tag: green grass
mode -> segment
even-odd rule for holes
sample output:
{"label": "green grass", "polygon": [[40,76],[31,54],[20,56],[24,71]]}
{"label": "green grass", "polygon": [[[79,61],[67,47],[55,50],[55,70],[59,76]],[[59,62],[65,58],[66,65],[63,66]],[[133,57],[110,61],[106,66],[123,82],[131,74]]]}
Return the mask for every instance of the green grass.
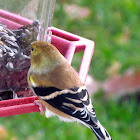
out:
{"label": "green grass", "polygon": [[[140,54],[139,56],[140,48],[139,46],[140,42],[140,25],[139,27],[140,19],[140,12],[139,8],[140,4],[140,1],[136,0],[119,0],[115,1],[109,0],[79,0],[76,2],[73,0],[69,0],[64,3],[75,4],[77,4],[81,6],[85,6],[89,7],[91,14],[85,19],[80,19],[74,20],[70,19],[64,12],[63,7],[63,3],[57,2],[54,16],[53,25],[54,26],[95,41],[95,50],[93,58],[91,64],[90,68],[89,73],[94,76],[96,80],[105,80],[108,76],[106,72],[108,68],[115,62],[119,62],[122,66],[120,72],[122,73],[129,68],[140,68]],[[27,140],[31,136],[36,140],[88,140],[97,140],[93,134],[90,130],[82,125],[75,123],[67,123],[61,122],[56,118],[45,119],[45,116],[40,116],[39,113],[33,113],[31,114],[26,114],[17,116],[1,118],[0,120],[0,124],[4,125],[8,130],[8,136],[7,140],[11,140],[11,137],[16,136],[20,140]],[[136,102],[134,97],[130,101],[126,101],[121,103],[116,100],[108,99],[104,99],[102,91],[100,91],[93,99],[93,103],[97,113],[97,117],[110,133],[114,140],[140,140],[140,123],[139,119],[140,113],[140,106]],[[73,63],[74,67],[79,67],[79,59],[83,58],[80,53],[76,55],[75,60]]]}

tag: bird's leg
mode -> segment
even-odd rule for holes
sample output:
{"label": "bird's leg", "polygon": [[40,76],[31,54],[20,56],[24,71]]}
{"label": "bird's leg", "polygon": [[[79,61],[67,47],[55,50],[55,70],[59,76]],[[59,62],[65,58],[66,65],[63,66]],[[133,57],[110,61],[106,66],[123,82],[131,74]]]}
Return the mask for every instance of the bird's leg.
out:
{"label": "bird's leg", "polygon": [[39,106],[40,114],[41,115],[45,114],[44,113],[45,108],[44,105],[39,101],[41,100],[35,100],[34,103]]}

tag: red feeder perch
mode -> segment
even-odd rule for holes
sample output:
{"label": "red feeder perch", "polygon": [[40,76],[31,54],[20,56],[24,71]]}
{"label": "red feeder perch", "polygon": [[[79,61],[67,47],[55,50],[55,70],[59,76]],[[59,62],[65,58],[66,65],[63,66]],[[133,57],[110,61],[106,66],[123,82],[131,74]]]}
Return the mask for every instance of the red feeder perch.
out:
{"label": "red feeder perch", "polygon": [[[90,40],[84,38],[65,31],[52,27],[51,30],[53,35],[52,36],[52,44],[56,46],[60,52],[64,55],[68,62],[71,64],[74,54],[75,53],[77,53],[81,51],[84,51],[83,57],[81,63],[79,71],[79,76],[83,83],[85,83],[86,78],[89,68],[92,57],[94,50],[94,42]],[[27,97],[16,99],[6,100],[0,101],[0,117],[9,116],[27,113],[38,112],[39,112],[39,109],[37,105],[35,105],[34,101],[39,99],[35,96],[30,96],[32,97]],[[4,24],[10,29],[16,29],[22,26],[23,25],[27,25],[31,23],[32,21],[17,15],[7,12],[3,10],[0,10],[0,21]]]}

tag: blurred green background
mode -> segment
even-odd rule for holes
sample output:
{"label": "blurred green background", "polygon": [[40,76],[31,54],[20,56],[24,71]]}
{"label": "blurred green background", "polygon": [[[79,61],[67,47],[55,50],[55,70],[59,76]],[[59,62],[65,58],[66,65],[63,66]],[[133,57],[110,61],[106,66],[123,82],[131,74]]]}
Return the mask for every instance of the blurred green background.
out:
{"label": "blurred green background", "polygon": [[[95,49],[89,72],[97,81],[102,81],[108,78],[107,70],[114,62],[118,62],[121,66],[120,73],[124,73],[128,68],[133,68],[138,69],[140,65],[140,56],[139,54],[140,50],[139,46],[140,42],[140,8],[140,1],[136,0],[118,0],[114,1],[110,0],[66,0],[58,0],[56,5],[53,22],[53,26],[70,32],[89,39],[95,41]],[[96,138],[92,132],[92,131],[82,125],[75,123],[68,123],[60,122],[56,117],[48,119],[38,113],[31,113],[17,116],[0,118],[0,124],[4,126],[7,130],[8,136],[6,140],[96,140]],[[140,140],[140,107],[136,100],[135,96],[128,101],[119,102],[118,99],[107,99],[103,96],[103,92],[101,89],[93,98],[93,104],[95,108],[97,116],[100,121],[105,127],[108,131],[114,140]],[[66,12],[66,7],[72,4],[82,7],[86,7],[89,11],[89,14],[87,16],[79,18],[72,14],[72,9]],[[78,53],[72,65],[77,68],[82,57],[81,53]]]}

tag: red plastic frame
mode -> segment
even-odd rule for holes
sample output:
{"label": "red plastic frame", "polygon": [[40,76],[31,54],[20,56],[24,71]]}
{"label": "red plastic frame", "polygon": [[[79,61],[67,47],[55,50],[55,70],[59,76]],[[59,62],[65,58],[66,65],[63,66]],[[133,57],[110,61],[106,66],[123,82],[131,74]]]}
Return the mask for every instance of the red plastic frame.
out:
{"label": "red plastic frame", "polygon": [[[52,32],[52,44],[56,46],[59,50],[65,57],[70,64],[71,64],[74,54],[75,53],[82,51],[84,51],[83,57],[81,63],[79,71],[79,76],[83,83],[85,83],[86,78],[89,68],[92,57],[94,50],[94,42],[90,40],[84,38],[65,31],[59,29],[54,27],[51,28]],[[9,116],[27,113],[35,112],[39,112],[39,107],[33,102],[36,100],[38,100],[39,99],[35,96],[30,96],[32,97],[27,97],[23,98],[15,99],[0,101],[0,117]],[[31,20],[24,18],[15,14],[13,14],[3,10],[0,10],[0,21],[4,24],[10,29],[16,29],[23,25],[26,25],[32,22]]]}

